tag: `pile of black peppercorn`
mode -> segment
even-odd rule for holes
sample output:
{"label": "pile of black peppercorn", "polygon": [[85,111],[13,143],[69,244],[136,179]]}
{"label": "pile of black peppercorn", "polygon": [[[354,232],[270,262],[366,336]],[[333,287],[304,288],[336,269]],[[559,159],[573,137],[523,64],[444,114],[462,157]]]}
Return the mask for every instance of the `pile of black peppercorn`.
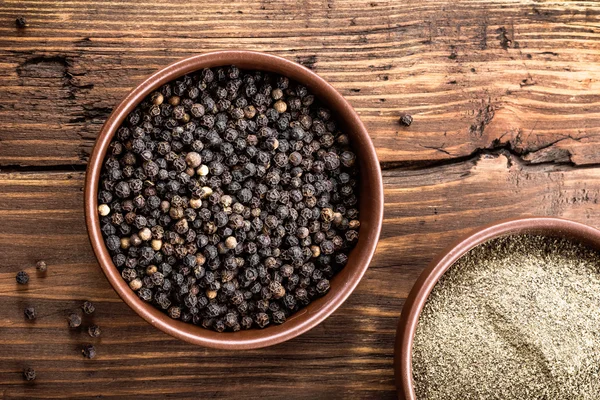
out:
{"label": "pile of black peppercorn", "polygon": [[106,246],[122,276],[141,299],[166,312],[170,317],[222,332],[283,323],[289,316],[329,290],[331,278],[346,265],[349,253],[358,240],[357,177],[356,157],[350,148],[348,136],[340,131],[331,112],[322,106],[306,88],[282,76],[256,71],[243,71],[232,66],[202,70],[164,85],[145,99],[126,118],[110,145],[103,167],[98,195],[100,223]]}

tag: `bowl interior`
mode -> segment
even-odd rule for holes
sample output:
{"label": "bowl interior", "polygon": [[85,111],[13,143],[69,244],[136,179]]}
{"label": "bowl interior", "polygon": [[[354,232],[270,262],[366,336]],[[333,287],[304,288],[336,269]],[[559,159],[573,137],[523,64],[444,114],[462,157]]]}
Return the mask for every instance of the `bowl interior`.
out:
{"label": "bowl interior", "polygon": [[[357,285],[366,270],[375,250],[381,228],[383,209],[383,188],[380,168],[373,145],[364,126],[350,104],[331,86],[311,71],[293,62],[268,54],[245,51],[224,51],[195,56],[175,63],[152,75],[129,94],[114,110],[104,125],[96,143],[88,165],[85,200],[86,222],[92,246],[102,268],[111,284],[126,303],[151,324],[169,334],[192,343],[218,348],[241,349],[257,348],[275,344],[292,338],[310,329],[322,321],[341,305]],[[186,74],[208,67],[233,65],[242,69],[261,70],[284,75],[304,85],[323,103],[329,108],[343,130],[350,137],[352,149],[356,152],[359,165],[359,186],[360,190],[359,205],[361,226],[358,243],[351,253],[346,267],[331,280],[331,288],[327,295],[314,301],[293,315],[283,324],[244,331],[219,333],[173,319],[138,298],[121,277],[106,248],[99,226],[99,218],[97,214],[97,195],[101,168],[110,141],[126,116],[150,93],[162,85]]]}
{"label": "bowl interior", "polygon": [[412,374],[412,353],[413,341],[419,318],[429,295],[443,274],[459,259],[466,253],[478,245],[501,236],[524,234],[537,234],[555,237],[562,237],[580,242],[592,248],[600,250],[600,231],[586,225],[564,219],[541,217],[533,217],[507,220],[495,223],[479,229],[475,232],[458,240],[446,249],[430,263],[417,280],[410,293],[403,308],[397,331],[395,349],[395,358],[394,362],[396,382],[399,399],[415,400],[416,396],[413,385]]}

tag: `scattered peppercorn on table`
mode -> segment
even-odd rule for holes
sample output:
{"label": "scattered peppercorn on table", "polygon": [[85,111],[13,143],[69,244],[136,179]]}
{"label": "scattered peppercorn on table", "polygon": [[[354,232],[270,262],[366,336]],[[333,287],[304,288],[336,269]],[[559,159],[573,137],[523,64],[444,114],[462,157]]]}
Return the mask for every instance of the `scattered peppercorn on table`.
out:
{"label": "scattered peppercorn on table", "polygon": [[[600,124],[598,84],[600,77],[600,5],[592,2],[518,4],[506,1],[439,2],[350,0],[294,2],[243,1],[220,4],[192,1],[182,4],[122,2],[6,2],[0,3],[0,88],[0,244],[0,398],[183,398],[396,399],[392,362],[396,324],[405,299],[413,283],[435,253],[472,228],[500,218],[533,215],[560,216],[600,227]],[[240,48],[264,51],[302,63],[330,82],[356,108],[370,133],[382,164],[386,206],[382,235],[375,258],[356,291],[332,316],[308,333],[277,346],[244,352],[221,351],[194,346],[172,338],[145,323],[116,295],[99,268],[88,241],[83,214],[83,182],[87,158],[104,120],[119,101],[147,75],[180,58],[215,50]],[[89,300],[95,309],[72,329],[70,315]]]}

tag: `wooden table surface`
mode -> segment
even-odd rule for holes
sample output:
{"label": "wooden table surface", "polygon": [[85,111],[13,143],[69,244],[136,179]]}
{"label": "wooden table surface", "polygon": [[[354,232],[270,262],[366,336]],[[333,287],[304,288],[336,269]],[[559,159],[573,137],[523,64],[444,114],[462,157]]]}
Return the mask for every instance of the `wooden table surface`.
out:
{"label": "wooden table surface", "polygon": [[[456,237],[484,223],[503,218],[528,215],[560,216],[600,227],[600,3],[592,1],[557,2],[508,0],[436,1],[319,0],[287,1],[254,0],[213,2],[133,0],[0,0],[0,398],[94,398],[387,399],[395,398],[392,361],[396,324],[409,289],[430,259]],[[107,283],[93,255],[84,226],[82,189],[86,162],[102,123],[120,99],[152,72],[180,58],[219,49],[249,49],[269,52],[305,64],[334,85],[359,112],[376,146],[383,170],[386,203],[383,230],[376,256],[357,290],[329,319],[301,337],[270,348],[244,352],[219,351],[185,344],[151,327],[126,306]],[[92,319],[104,330],[101,338],[92,340],[84,332],[68,330],[65,317],[84,300],[92,300],[98,308]],[[98,359],[86,361],[78,351],[82,344],[91,342],[97,345]],[[33,276],[27,288],[16,286],[15,273],[24,268]],[[36,383],[24,383],[20,372],[28,365],[38,371]],[[24,320],[23,307],[36,305],[40,317],[34,322]],[[50,266],[46,277],[37,276],[34,265],[41,258]],[[396,121],[405,112],[415,117],[411,127],[401,127]],[[15,28],[15,17],[26,16],[28,25],[22,31]]]}

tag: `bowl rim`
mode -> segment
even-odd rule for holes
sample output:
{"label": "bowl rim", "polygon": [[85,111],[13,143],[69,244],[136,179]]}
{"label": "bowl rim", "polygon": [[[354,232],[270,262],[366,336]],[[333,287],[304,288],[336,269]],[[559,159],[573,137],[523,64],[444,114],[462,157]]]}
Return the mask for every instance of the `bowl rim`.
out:
{"label": "bowl rim", "polygon": [[[281,57],[261,52],[242,50],[227,50],[204,53],[179,60],[154,73],[133,89],[114,109],[104,124],[96,140],[86,171],[84,200],[85,218],[89,238],[97,260],[110,284],[127,305],[153,326],[172,336],[190,343],[214,348],[238,350],[262,348],[283,342],[308,331],[323,321],[339,307],[354,290],[369,266],[377,245],[382,225],[384,203],[382,173],[375,149],[366,129],[355,110],[337,90],[314,72],[299,64]],[[373,208],[368,212],[373,218],[368,227],[362,226],[359,241],[364,240],[363,251],[356,255],[359,260],[357,269],[340,285],[338,290],[332,290],[325,296],[315,300],[308,306],[296,312],[284,324],[246,331],[218,333],[195,325],[171,319],[153,306],[142,301],[128,286],[113,263],[104,243],[99,224],[97,194],[102,164],[110,141],[126,116],[151,92],[162,85],[184,75],[208,67],[225,66],[236,65],[242,68],[264,70],[287,76],[319,92],[315,96],[327,99],[328,106],[339,114],[341,124],[352,126],[353,139],[360,143],[361,176],[366,171],[371,186],[376,190],[370,194],[369,205]],[[316,310],[306,311],[316,302]]]}
{"label": "bowl rim", "polygon": [[600,230],[585,224],[566,219],[553,217],[522,217],[502,220],[487,224],[461,236],[437,255],[423,271],[413,286],[404,304],[397,328],[394,359],[395,376],[398,398],[402,400],[417,400],[412,377],[412,350],[414,338],[420,315],[431,292],[444,273],[459,259],[470,250],[479,245],[497,237],[530,233],[570,238],[581,242],[600,250]]}

